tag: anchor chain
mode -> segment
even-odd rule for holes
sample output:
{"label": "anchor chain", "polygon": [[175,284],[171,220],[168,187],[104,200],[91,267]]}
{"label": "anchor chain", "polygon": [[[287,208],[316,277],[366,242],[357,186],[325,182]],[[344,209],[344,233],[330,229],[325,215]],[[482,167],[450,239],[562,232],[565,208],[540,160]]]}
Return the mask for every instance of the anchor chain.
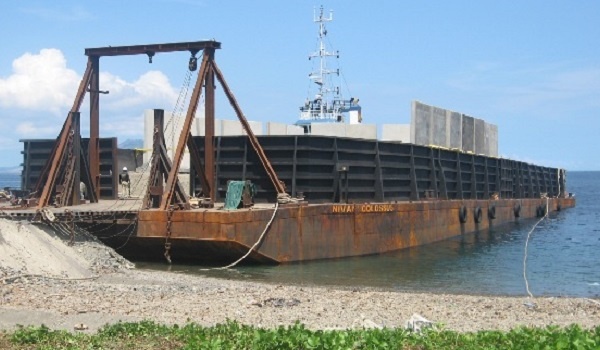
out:
{"label": "anchor chain", "polygon": [[68,243],[69,246],[72,246],[74,243],[74,238],[75,234],[74,229],[74,216],[72,211],[68,209],[65,209],[65,216],[66,220],[69,225],[70,236],[70,240]]}
{"label": "anchor chain", "polygon": [[166,235],[165,240],[165,250],[164,254],[165,258],[170,265],[172,263],[170,253],[171,248],[171,244],[170,240],[171,234],[172,216],[174,209],[172,205],[168,210],[167,213]]}
{"label": "anchor chain", "polygon": [[74,171],[74,166],[75,161],[73,153],[73,143],[75,134],[75,130],[71,127],[67,141],[67,150],[65,170],[65,174],[64,178],[62,182],[63,192],[55,198],[55,206],[60,207],[68,205],[69,198],[72,193],[73,179],[72,175]]}

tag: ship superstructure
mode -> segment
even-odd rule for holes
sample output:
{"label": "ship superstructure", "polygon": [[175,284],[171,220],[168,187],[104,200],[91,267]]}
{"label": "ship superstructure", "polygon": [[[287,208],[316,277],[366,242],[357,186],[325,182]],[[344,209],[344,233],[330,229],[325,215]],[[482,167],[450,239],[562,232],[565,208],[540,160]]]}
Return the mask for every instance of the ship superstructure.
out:
{"label": "ship superstructure", "polygon": [[328,32],[326,28],[326,23],[333,21],[333,13],[331,10],[327,16],[325,15],[323,5],[319,9],[315,9],[313,21],[319,26],[318,49],[309,55],[309,60],[317,59],[316,68],[309,74],[309,78],[316,88],[316,92],[308,97],[305,102],[300,108],[300,117],[296,124],[304,127],[306,133],[310,133],[310,125],[313,123],[320,123],[324,122],[357,124],[362,122],[361,109],[357,98],[344,99],[341,93],[339,85],[339,80],[340,72],[339,68],[333,69],[329,67],[329,59],[334,58],[339,60],[339,51],[330,51],[325,44]]}

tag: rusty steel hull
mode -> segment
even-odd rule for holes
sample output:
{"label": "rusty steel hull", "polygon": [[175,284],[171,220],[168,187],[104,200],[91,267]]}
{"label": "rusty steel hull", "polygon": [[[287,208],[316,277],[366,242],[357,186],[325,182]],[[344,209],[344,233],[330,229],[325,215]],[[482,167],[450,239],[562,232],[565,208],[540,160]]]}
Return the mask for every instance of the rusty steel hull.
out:
{"label": "rusty steel hull", "polygon": [[[551,212],[575,206],[575,198],[553,198],[545,199],[462,200],[355,204],[292,204],[279,207],[271,225],[257,249],[247,259],[261,263],[282,263],[377,254],[427,244],[456,236],[538,216],[542,208]],[[246,253],[257,242],[272,216],[274,209],[255,209],[233,211],[213,210],[174,211],[171,216],[170,254],[173,261],[220,262],[232,261]],[[156,210],[144,210],[139,212],[137,226],[124,251],[124,255],[144,259],[162,258],[164,247],[168,218],[167,212]],[[122,243],[115,240],[112,245]],[[514,213],[519,206],[518,216]]]}

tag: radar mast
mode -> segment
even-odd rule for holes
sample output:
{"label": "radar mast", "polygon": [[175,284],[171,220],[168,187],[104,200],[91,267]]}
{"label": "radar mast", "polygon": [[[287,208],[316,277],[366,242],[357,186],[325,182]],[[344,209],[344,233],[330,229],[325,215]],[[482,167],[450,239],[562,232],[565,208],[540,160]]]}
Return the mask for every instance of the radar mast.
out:
{"label": "radar mast", "polygon": [[333,11],[330,11],[328,15],[325,15],[323,5],[318,10],[315,8],[313,16],[313,22],[317,24],[319,29],[318,34],[318,50],[308,55],[309,60],[317,59],[316,69],[309,73],[309,80],[316,85],[316,93],[308,97],[303,106],[300,107],[300,117],[296,124],[304,127],[306,133],[310,133],[310,125],[314,123],[330,122],[335,123],[346,123],[357,124],[361,122],[361,109],[358,103],[358,99],[352,98],[345,100],[341,96],[339,84],[335,83],[333,77],[339,77],[340,73],[339,68],[335,69],[331,69],[328,65],[329,59],[334,57],[339,60],[339,51],[329,51],[325,43],[328,32],[325,23],[333,21]]}

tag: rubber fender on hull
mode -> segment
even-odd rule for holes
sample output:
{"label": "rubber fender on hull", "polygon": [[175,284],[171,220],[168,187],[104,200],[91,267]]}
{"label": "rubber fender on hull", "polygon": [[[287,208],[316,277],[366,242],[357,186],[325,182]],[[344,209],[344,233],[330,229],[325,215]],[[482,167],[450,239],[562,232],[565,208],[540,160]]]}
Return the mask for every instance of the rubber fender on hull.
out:
{"label": "rubber fender on hull", "polygon": [[464,205],[460,207],[459,212],[459,219],[460,223],[466,223],[467,219],[468,213],[466,206],[465,207]]}
{"label": "rubber fender on hull", "polygon": [[514,217],[517,218],[519,218],[521,214],[521,205],[520,203],[516,203],[513,208]]}
{"label": "rubber fender on hull", "polygon": [[482,218],[482,210],[480,206],[477,206],[474,210],[474,219],[475,223],[480,223]]}
{"label": "rubber fender on hull", "polygon": [[497,206],[493,205],[488,208],[488,218],[491,219],[495,219],[496,217],[496,207]]}
{"label": "rubber fender on hull", "polygon": [[538,217],[542,217],[546,215],[546,206],[544,205],[539,205],[536,209],[536,216]]}
{"label": "rubber fender on hull", "polygon": [[562,206],[560,202],[558,202],[556,207],[556,211],[560,211],[562,210]]}

